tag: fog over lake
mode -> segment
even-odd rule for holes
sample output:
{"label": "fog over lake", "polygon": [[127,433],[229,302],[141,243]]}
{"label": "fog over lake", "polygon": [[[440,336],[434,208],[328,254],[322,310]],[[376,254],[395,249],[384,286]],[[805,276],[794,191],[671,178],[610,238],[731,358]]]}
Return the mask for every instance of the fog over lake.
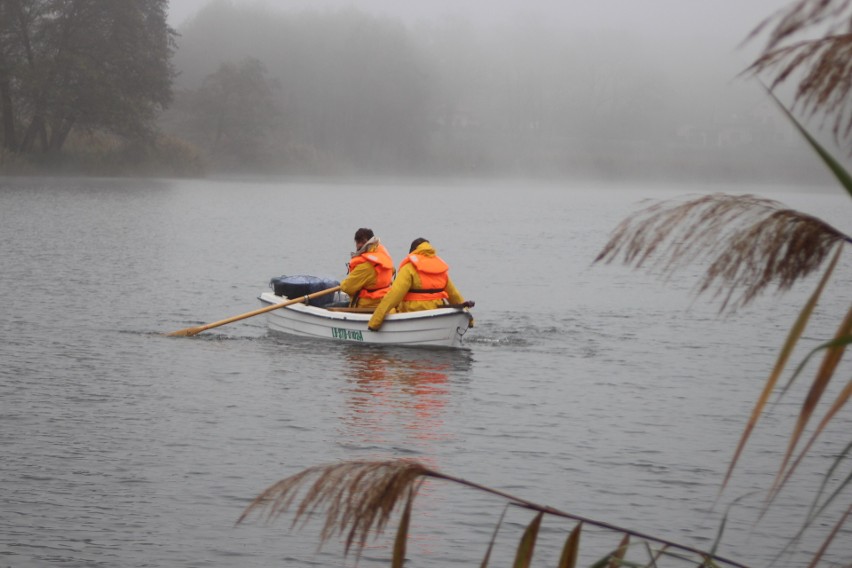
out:
{"label": "fog over lake", "polygon": [[[209,155],[210,168],[296,174],[440,175],[534,177],[660,178],[724,180],[825,180],[825,170],[756,80],[742,74],[764,45],[765,37],[746,38],[778,6],[768,1],[739,5],[709,2],[494,2],[485,11],[478,2],[399,3],[379,0],[356,2],[172,2],[170,20],[179,33],[175,58],[177,99],[161,123],[166,131],[187,140]],[[210,106],[211,85],[226,85],[226,74],[267,85],[253,109]],[[831,147],[833,142],[816,117],[809,125]],[[241,127],[230,132],[227,120]]]}

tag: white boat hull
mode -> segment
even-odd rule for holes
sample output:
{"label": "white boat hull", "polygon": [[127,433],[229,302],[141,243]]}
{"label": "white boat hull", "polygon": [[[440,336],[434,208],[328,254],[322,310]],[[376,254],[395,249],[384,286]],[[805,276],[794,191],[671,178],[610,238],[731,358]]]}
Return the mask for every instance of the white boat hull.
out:
{"label": "white boat hull", "polygon": [[[296,303],[266,313],[269,328],[273,331],[306,337],[318,338],[355,343],[459,348],[462,344],[462,338],[469,327],[472,317],[467,309],[447,308],[407,313],[391,314],[386,317],[380,331],[374,332],[366,329],[371,314],[329,310],[319,307]],[[264,306],[285,302],[289,299],[266,291],[258,298]]]}

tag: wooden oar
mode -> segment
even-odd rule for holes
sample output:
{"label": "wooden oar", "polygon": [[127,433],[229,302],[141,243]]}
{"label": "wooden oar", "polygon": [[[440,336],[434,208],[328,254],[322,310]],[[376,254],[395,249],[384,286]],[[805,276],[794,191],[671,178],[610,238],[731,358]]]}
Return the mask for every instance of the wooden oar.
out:
{"label": "wooden oar", "polygon": [[329,294],[340,290],[340,286],[337,286],[303,296],[295,299],[291,299],[281,303],[268,306],[246,313],[208,324],[200,326],[188,328],[168,333],[167,336],[192,336],[209,329],[251,317],[290,305],[306,301],[320,296]]}

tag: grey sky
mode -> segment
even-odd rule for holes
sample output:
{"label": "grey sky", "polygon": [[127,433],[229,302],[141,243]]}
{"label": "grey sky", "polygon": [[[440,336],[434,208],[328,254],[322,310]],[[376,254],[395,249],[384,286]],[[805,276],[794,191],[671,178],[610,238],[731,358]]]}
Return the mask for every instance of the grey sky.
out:
{"label": "grey sky", "polygon": [[[213,0],[249,5],[259,4],[281,9],[334,8],[353,6],[366,12],[402,19],[409,23],[451,16],[460,16],[484,28],[500,26],[523,19],[565,30],[565,33],[605,33],[624,37],[627,51],[632,41],[641,42],[644,53],[664,63],[668,61],[676,64],[694,54],[701,63],[714,67],[707,70],[731,79],[750,62],[761,44],[755,40],[744,47],[739,45],[749,32],[765,18],[787,3],[776,0],[749,0],[745,2],[730,0],[265,0]],[[170,23],[177,28],[210,0],[170,0]]]}
{"label": "grey sky", "polygon": [[[286,9],[354,6],[367,12],[403,18],[409,21],[455,15],[486,24],[501,24],[521,17],[536,18],[571,29],[620,31],[628,30],[632,33],[650,37],[695,37],[711,43],[715,37],[722,49],[732,49],[754,26],[784,3],[777,0],[749,0],[745,2],[730,0],[266,0],[225,0],[237,5],[259,4]],[[210,0],[170,0],[170,22],[177,27]]]}

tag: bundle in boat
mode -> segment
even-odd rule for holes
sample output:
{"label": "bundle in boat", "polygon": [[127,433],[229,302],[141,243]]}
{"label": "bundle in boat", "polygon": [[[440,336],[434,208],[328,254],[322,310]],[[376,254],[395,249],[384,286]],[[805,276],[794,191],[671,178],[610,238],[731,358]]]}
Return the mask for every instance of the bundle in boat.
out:
{"label": "bundle in boat", "polygon": [[[280,276],[271,279],[269,285],[272,288],[275,295],[293,299],[331,288],[339,286],[341,282],[328,278],[306,275],[295,275],[291,276]],[[340,301],[339,292],[308,299],[307,304],[319,307],[327,306]]]}

